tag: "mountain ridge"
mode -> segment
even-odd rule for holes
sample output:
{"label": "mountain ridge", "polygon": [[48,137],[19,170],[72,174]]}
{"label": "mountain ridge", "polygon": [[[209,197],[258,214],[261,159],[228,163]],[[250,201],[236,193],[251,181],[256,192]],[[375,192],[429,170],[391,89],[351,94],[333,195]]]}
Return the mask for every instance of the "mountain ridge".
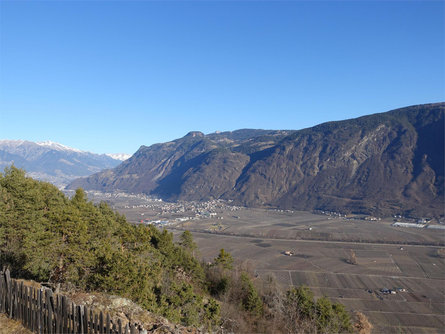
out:
{"label": "mountain ridge", "polygon": [[419,216],[432,215],[443,215],[444,147],[444,124],[445,102],[407,107],[347,120],[323,123],[313,127],[300,130],[251,130],[247,129],[205,135],[199,132],[193,131],[181,138],[165,143],[141,147],[132,157],[115,168],[72,183],[69,188],[82,187],[87,190],[122,191],[155,195],[167,200],[187,200],[230,199],[239,204],[249,206],[307,210],[325,210],[383,215],[400,213]]}
{"label": "mountain ridge", "polygon": [[28,175],[37,179],[50,182],[61,188],[65,186],[73,180],[83,176],[87,176],[107,168],[111,168],[117,166],[121,161],[108,156],[104,154],[101,155],[72,148],[59,143],[50,141],[40,142],[33,142],[25,140],[0,140],[0,168],[3,169],[13,164],[17,167],[25,169]]}

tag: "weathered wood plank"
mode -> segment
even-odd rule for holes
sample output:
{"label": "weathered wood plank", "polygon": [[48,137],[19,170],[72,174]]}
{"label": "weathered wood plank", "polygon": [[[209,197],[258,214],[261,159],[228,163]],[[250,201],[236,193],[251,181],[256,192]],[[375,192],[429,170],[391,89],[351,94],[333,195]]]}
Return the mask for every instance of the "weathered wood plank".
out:
{"label": "weathered wood plank", "polygon": [[0,312],[5,313],[5,304],[4,306],[5,294],[6,291],[5,287],[6,283],[5,285],[4,271],[0,272]]}
{"label": "weathered wood plank", "polygon": [[23,323],[21,324],[25,325],[25,310],[24,295],[24,291],[23,282],[21,282],[20,281],[19,286],[18,303],[20,307],[19,308],[19,320]]}
{"label": "weathered wood plank", "polygon": [[13,300],[12,292],[12,288],[11,283],[10,272],[8,268],[5,273],[5,277],[8,293],[9,301],[8,299],[9,313],[9,317],[12,318],[12,298]]}
{"label": "weathered wood plank", "polygon": [[43,320],[42,322],[43,315],[45,311],[42,306],[42,289],[38,289],[37,292],[37,308],[38,312],[37,317],[37,326],[38,330],[37,333],[39,334],[43,333]]}
{"label": "weathered wood plank", "polygon": [[46,318],[46,310],[47,312],[45,300],[46,298],[46,291],[44,290],[42,290],[41,295],[41,302],[42,312],[41,317],[42,331],[43,333],[47,333]]}
{"label": "weathered wood plank", "polygon": [[77,325],[76,312],[76,308],[73,302],[72,304],[71,302],[72,323],[71,332],[73,334],[77,333]]}
{"label": "weathered wood plank", "polygon": [[93,312],[91,309],[89,314],[90,318],[90,324],[87,326],[89,326],[88,330],[88,334],[93,334],[94,332],[94,327],[93,316]]}
{"label": "weathered wood plank", "polygon": [[99,333],[104,333],[104,319],[102,310],[99,314],[99,331],[100,329]]}
{"label": "weathered wood plank", "polygon": [[31,325],[30,330],[34,332],[35,324],[35,313],[34,300],[35,302],[34,293],[34,288],[32,287],[30,287],[30,327]]}
{"label": "weathered wood plank", "polygon": [[93,312],[94,311],[90,310],[90,327],[91,325],[90,329],[89,334],[94,334],[94,321]]}
{"label": "weathered wood plank", "polygon": [[62,298],[62,331],[63,333],[67,333],[68,331],[68,325],[67,304],[67,298],[64,296],[60,297]]}
{"label": "weathered wood plank", "polygon": [[83,332],[81,333],[90,333],[88,327],[88,310],[87,306],[84,306],[83,309]]}
{"label": "weathered wood plank", "polygon": [[54,309],[55,315],[54,314],[55,319],[54,324],[56,333],[62,333],[63,331],[63,327],[62,304],[62,299],[61,295],[57,294],[54,295],[55,305],[55,311]]}
{"label": "weathered wood plank", "polygon": [[12,281],[13,287],[12,286],[13,292],[12,302],[13,306],[13,310],[11,313],[11,318],[16,319],[17,319],[18,309],[18,305],[17,301],[18,295],[18,285],[16,281]]}
{"label": "weathered wood plank", "polygon": [[121,319],[118,319],[118,334],[123,334],[122,329],[122,323]]}
{"label": "weathered wood plank", "polygon": [[49,288],[46,292],[47,314],[47,333],[52,334],[54,333],[53,322],[53,318],[54,304],[52,291]]}
{"label": "weathered wood plank", "polygon": [[106,316],[105,327],[105,332],[106,334],[110,334],[111,324],[110,325],[111,320],[109,315],[107,312]]}
{"label": "weathered wood plank", "polygon": [[77,328],[77,333],[85,333],[84,329],[83,312],[82,307],[80,306],[76,306],[76,310]]}
{"label": "weathered wood plank", "polygon": [[98,315],[96,314],[94,314],[94,332],[95,334],[99,333],[98,330],[99,329],[98,322]]}
{"label": "weathered wood plank", "polygon": [[26,326],[29,330],[31,327],[31,314],[30,295],[30,287],[25,286],[25,298],[24,303],[25,301],[26,317],[25,315],[26,321]]}
{"label": "weathered wood plank", "polygon": [[22,319],[23,312],[22,297],[22,290],[23,282],[19,282],[21,283],[18,283],[18,287],[16,297],[18,307],[16,317],[16,319],[21,321]]}

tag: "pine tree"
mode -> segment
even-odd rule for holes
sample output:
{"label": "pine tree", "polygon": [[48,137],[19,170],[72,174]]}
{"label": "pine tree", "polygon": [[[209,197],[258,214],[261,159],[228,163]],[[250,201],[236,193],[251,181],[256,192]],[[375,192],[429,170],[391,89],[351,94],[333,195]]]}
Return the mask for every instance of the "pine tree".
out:
{"label": "pine tree", "polygon": [[241,275],[242,290],[242,294],[243,294],[241,303],[243,308],[251,314],[256,316],[260,316],[263,311],[263,304],[259,295],[252,282],[247,274],[243,272]]}
{"label": "pine tree", "polygon": [[233,259],[230,253],[227,252],[223,249],[221,249],[220,252],[216,258],[215,257],[214,263],[221,266],[225,269],[227,269],[229,270],[233,268]]}
{"label": "pine tree", "polygon": [[197,248],[197,246],[193,239],[192,233],[189,231],[187,230],[183,232],[180,237],[180,245],[187,251],[193,254],[194,252]]}

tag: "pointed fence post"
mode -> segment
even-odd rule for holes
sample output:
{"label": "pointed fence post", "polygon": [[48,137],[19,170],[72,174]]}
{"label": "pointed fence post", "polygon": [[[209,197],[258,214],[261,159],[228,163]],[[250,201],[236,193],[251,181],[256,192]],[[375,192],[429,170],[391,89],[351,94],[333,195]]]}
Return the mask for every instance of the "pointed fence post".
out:
{"label": "pointed fence post", "polygon": [[88,334],[94,334],[94,329],[93,314],[92,310],[89,310],[89,319],[90,319],[89,323],[89,327]]}
{"label": "pointed fence post", "polygon": [[73,334],[77,333],[77,321],[76,312],[76,308],[74,304],[75,303],[71,303],[72,317],[72,325],[71,329]]}
{"label": "pointed fence post", "polygon": [[121,334],[122,334],[122,322],[120,318],[118,320],[118,333]]}
{"label": "pointed fence post", "polygon": [[42,318],[43,320],[44,309],[42,303],[42,291],[43,290],[39,289],[37,291],[37,308],[38,312],[37,317],[37,322],[38,334],[43,333],[43,323]]}
{"label": "pointed fence post", "polygon": [[46,292],[47,316],[47,333],[52,334],[54,333],[53,326],[53,318],[54,304],[53,300],[52,291],[49,289],[47,289]]}
{"label": "pointed fence post", "polygon": [[99,315],[99,333],[104,333],[104,319],[102,311],[101,311]]}
{"label": "pointed fence post", "polygon": [[98,315],[96,314],[94,314],[94,332],[95,334],[100,333],[98,330],[99,329],[98,320]]}
{"label": "pointed fence post", "polygon": [[78,325],[77,326],[78,333],[82,333],[82,334],[86,332],[84,326],[84,317],[83,310],[81,306],[76,306],[77,322]]}

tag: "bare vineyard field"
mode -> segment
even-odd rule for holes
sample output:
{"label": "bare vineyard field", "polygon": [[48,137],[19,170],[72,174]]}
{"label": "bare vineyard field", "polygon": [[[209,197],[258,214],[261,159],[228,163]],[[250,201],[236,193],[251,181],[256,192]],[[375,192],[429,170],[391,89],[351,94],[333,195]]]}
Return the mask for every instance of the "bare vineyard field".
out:
{"label": "bare vineyard field", "polygon": [[[360,310],[367,315],[376,328],[376,332],[395,333],[441,333],[445,327],[445,264],[443,259],[427,255],[434,252],[434,247],[404,246],[403,250],[394,245],[364,245],[353,243],[336,243],[312,241],[299,241],[255,239],[246,237],[224,236],[205,233],[193,233],[204,258],[210,260],[217,255],[218,249],[224,248],[233,254],[235,258],[248,262],[248,264],[261,279],[271,275],[284,286],[303,285],[310,286],[316,296],[325,295],[344,304],[351,310]],[[358,263],[357,265],[348,264],[345,260],[350,249],[355,251]],[[405,288],[405,292],[386,295],[380,292],[384,289]],[[285,250],[294,251],[294,256],[286,256],[281,253]]]}
{"label": "bare vineyard field", "polygon": [[[173,222],[167,226],[176,236],[186,229],[192,231],[204,261],[212,261],[222,247],[230,252],[234,258],[248,266],[259,279],[271,276],[284,286],[308,285],[317,297],[325,295],[346,305],[349,310],[358,310],[366,314],[375,327],[374,333],[445,333],[445,259],[438,257],[437,252],[445,241],[444,232],[439,230],[391,227],[393,220],[369,221],[301,212],[285,212],[274,210],[237,208],[226,206],[209,208],[214,214],[209,217],[195,214],[192,210],[178,213],[165,203],[143,206],[128,201],[123,205],[117,201],[111,204],[134,223],[149,219]],[[354,265],[347,262],[351,249],[355,254],[358,263]],[[395,294],[385,294],[380,290],[385,289],[406,289]],[[283,251],[292,251],[294,256],[284,256]],[[178,217],[190,217],[190,219],[178,222]]]}

